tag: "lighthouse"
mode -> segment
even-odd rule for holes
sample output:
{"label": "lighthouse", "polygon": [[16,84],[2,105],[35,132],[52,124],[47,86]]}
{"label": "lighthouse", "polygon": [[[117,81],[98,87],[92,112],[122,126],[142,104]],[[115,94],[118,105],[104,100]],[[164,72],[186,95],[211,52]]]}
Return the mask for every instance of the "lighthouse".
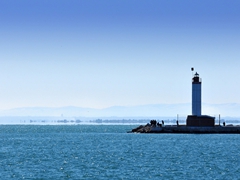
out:
{"label": "lighthouse", "polygon": [[202,85],[201,78],[198,76],[200,75],[196,72],[193,78],[192,79],[192,115],[201,116],[201,83]]}
{"label": "lighthouse", "polygon": [[[188,115],[186,122],[187,126],[204,127],[214,126],[215,124],[215,117],[210,116],[206,115],[202,115],[201,109],[201,99],[202,94],[201,89],[202,81],[197,72],[193,75],[192,82],[192,115]],[[194,69],[195,68],[192,68],[192,72]]]}

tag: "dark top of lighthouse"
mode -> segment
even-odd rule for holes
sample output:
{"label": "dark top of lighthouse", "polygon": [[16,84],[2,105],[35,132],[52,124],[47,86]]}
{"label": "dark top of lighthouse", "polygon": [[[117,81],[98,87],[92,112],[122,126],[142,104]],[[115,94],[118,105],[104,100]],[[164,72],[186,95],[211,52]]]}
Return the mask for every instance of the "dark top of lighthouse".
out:
{"label": "dark top of lighthouse", "polygon": [[200,78],[198,73],[196,72],[193,78],[192,79],[192,83],[197,84],[201,83],[201,78]]}

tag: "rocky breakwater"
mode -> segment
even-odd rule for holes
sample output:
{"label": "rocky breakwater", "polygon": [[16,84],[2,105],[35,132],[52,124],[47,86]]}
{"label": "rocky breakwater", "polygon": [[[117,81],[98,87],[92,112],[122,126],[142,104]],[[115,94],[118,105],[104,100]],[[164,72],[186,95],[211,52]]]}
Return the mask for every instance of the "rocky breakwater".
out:
{"label": "rocky breakwater", "polygon": [[183,125],[179,125],[177,121],[177,125],[170,125],[164,126],[164,122],[162,120],[162,124],[158,123],[156,120],[151,120],[149,125],[149,123],[145,125],[141,125],[138,127],[131,130],[130,133],[189,133],[208,134],[240,134],[240,126],[235,126],[231,125],[225,126],[220,126],[218,125],[210,127],[194,127]]}
{"label": "rocky breakwater", "polygon": [[[145,125],[140,125],[139,127],[132,129],[133,130],[129,132],[132,133],[130,132],[134,133],[152,133],[154,129],[156,129],[158,127],[162,127],[162,124],[159,123],[155,120],[151,120],[150,123],[149,123]],[[159,128],[158,131],[160,130]],[[162,123],[164,123],[163,121]]]}
{"label": "rocky breakwater", "polygon": [[151,126],[148,124],[144,126],[142,125],[141,125],[138,127],[134,129],[131,129],[133,130],[128,133],[132,133],[130,132],[135,133],[149,133],[151,130]]}

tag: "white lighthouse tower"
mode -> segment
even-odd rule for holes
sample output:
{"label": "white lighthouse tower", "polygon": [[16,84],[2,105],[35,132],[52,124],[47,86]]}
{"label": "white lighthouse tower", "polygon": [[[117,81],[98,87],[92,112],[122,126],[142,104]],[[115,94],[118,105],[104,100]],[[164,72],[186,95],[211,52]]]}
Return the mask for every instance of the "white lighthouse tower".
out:
{"label": "white lighthouse tower", "polygon": [[[192,126],[199,127],[214,126],[215,124],[215,117],[210,116],[206,115],[202,115],[201,108],[201,87],[202,81],[197,72],[193,75],[192,82],[192,115],[188,115],[186,122],[187,126]],[[195,68],[192,68],[192,72],[194,69]]]}
{"label": "white lighthouse tower", "polygon": [[192,115],[199,116],[201,116],[201,80],[198,73],[196,72],[193,78],[192,79]]}

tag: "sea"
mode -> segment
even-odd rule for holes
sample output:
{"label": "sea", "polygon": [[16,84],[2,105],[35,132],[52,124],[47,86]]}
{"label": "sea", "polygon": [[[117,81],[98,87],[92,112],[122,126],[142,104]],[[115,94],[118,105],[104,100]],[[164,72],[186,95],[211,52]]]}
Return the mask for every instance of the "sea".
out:
{"label": "sea", "polygon": [[0,125],[0,180],[17,179],[72,179],[76,180],[83,179],[97,179],[101,180],[110,179],[138,179],[140,180],[149,179],[230,179],[228,180],[240,179],[240,134],[146,134],[126,133],[138,125]]}

